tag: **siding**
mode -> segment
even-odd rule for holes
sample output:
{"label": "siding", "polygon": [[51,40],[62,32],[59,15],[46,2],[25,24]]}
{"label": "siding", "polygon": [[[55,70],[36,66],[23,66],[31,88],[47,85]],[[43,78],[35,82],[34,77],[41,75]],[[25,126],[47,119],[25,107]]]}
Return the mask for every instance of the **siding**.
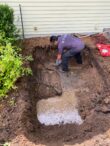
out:
{"label": "siding", "polygon": [[93,32],[100,32],[105,28],[109,28],[110,26],[110,0],[0,0],[0,3],[4,3],[8,4],[14,8],[15,12],[15,23],[17,27],[21,29],[21,24],[19,8],[19,4],[21,4],[22,8],[25,35],[26,37],[30,37],[47,35],[61,33],[72,33]]}

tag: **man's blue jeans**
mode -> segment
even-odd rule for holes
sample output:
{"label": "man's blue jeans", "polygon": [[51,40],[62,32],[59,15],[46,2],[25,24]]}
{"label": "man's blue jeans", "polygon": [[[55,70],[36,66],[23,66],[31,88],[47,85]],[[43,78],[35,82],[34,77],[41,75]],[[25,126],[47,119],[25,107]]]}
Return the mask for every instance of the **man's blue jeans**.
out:
{"label": "man's blue jeans", "polygon": [[73,57],[74,57],[76,61],[78,64],[82,64],[82,59],[81,52],[72,52],[74,51],[70,49],[70,50],[67,51],[62,54],[62,70],[64,71],[68,71],[68,63],[70,58]]}

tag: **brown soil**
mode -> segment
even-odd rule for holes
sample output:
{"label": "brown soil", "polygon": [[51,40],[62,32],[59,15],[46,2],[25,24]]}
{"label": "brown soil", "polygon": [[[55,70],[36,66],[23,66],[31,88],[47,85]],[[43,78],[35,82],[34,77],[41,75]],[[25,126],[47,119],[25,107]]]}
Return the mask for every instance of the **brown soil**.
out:
{"label": "brown soil", "polygon": [[[70,66],[72,71],[76,74],[76,78],[80,78],[84,83],[78,82],[74,83],[76,88],[82,85],[82,87],[76,91],[79,102],[79,110],[80,114],[84,121],[84,123],[80,126],[73,124],[50,126],[45,126],[40,124],[37,119],[36,114],[36,102],[41,99],[51,97],[62,94],[62,89],[60,81],[60,77],[57,71],[53,65],[55,60],[55,56],[56,52],[49,47],[48,38],[40,38],[28,39],[24,41],[24,48],[23,54],[28,55],[32,54],[34,59],[34,60],[30,65],[33,71],[33,76],[20,78],[16,83],[18,87],[16,90],[10,92],[8,97],[0,103],[0,144],[9,141],[12,146],[33,146],[37,145],[54,146],[65,146],[69,145],[80,146],[110,146],[110,95],[109,91],[110,77],[110,63],[109,65],[110,58],[105,58],[101,57],[99,53],[95,47],[96,40],[98,40],[96,36],[95,37],[83,38],[89,48],[92,49],[89,51],[85,49],[83,57],[84,59],[84,63],[81,67],[77,65],[73,60]],[[98,42],[105,41],[101,37]],[[15,101],[14,105],[12,101]]]}

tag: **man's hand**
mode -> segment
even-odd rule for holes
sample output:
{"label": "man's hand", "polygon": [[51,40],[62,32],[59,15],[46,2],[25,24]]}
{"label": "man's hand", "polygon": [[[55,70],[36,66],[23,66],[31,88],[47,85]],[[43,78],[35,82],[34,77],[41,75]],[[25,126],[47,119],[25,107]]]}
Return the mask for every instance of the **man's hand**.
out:
{"label": "man's hand", "polygon": [[57,58],[57,60],[61,60],[61,55],[62,54],[58,53]]}
{"label": "man's hand", "polygon": [[56,62],[56,64],[54,65],[59,66],[62,62],[62,60],[61,59],[57,59]]}

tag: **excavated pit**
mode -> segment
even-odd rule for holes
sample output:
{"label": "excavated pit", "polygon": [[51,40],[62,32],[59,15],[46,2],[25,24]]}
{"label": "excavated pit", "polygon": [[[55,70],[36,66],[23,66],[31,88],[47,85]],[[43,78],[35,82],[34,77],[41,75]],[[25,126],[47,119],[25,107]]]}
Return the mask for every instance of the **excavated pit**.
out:
{"label": "excavated pit", "polygon": [[[54,65],[56,57],[56,51],[44,46],[40,47],[47,42],[47,38],[36,38],[27,40],[23,54],[28,55],[32,54],[34,59],[31,63],[31,67],[33,71],[33,76],[20,78],[16,83],[18,88],[10,93],[6,103],[3,101],[0,105],[0,144],[8,141],[12,141],[12,146],[21,145],[34,146],[39,144],[45,146],[56,146],[75,145],[81,146],[85,144],[85,146],[92,145],[100,146],[98,140],[100,141],[104,141],[100,143],[104,146],[108,143],[107,136],[109,137],[110,121],[110,93],[109,89],[110,83],[110,59],[101,57],[99,53],[96,49],[93,44],[93,39],[89,38],[86,39],[86,44],[91,49],[85,49],[83,53],[83,65],[79,65],[72,59],[69,66],[71,71],[67,74],[63,74],[56,69]],[[39,113],[43,113],[45,116],[46,111],[48,111],[52,114],[47,114],[43,122],[38,119]],[[45,120],[50,115],[51,122],[54,121],[54,125],[50,124],[50,119],[46,127]],[[9,106],[10,99],[15,99],[16,103],[14,106]],[[79,126],[74,117],[78,116],[79,114],[81,119]],[[61,118],[57,119],[58,115],[54,113],[60,113]],[[73,114],[75,109],[77,109],[77,115]],[[70,113],[66,112],[63,111],[70,111]],[[71,116],[72,120],[70,119],[68,120]],[[59,121],[56,123],[56,119]]]}
{"label": "excavated pit", "polygon": [[[44,143],[59,141],[64,137],[64,142],[72,141],[76,142],[80,142],[86,138],[90,138],[95,134],[100,132],[106,130],[105,121],[106,118],[102,120],[99,107],[101,103],[103,98],[107,96],[108,92],[109,91],[105,92],[105,88],[107,87],[106,82],[105,76],[99,73],[101,69],[97,64],[97,59],[94,58],[94,54],[92,57],[92,67],[91,65],[90,52],[86,48],[83,54],[83,65],[78,65],[73,58],[70,62],[70,66],[71,72],[68,74],[63,74],[55,68],[54,64],[56,57],[56,53],[53,49],[51,53],[51,51],[47,49],[43,48],[35,47],[33,52],[33,56],[34,60],[31,65],[33,72],[33,76],[29,80],[29,96],[31,100],[32,104],[32,108],[33,113],[31,116],[32,120],[31,121],[34,126],[35,133],[34,133],[33,137],[37,139],[37,141],[43,141]],[[44,121],[39,122],[40,112],[45,113],[46,109],[48,112],[50,107],[54,111],[58,107],[59,109],[58,102],[55,107],[55,99],[61,98],[62,94],[66,92],[71,92],[71,96],[75,94],[75,98],[77,99],[77,115],[72,114],[74,120],[74,116],[80,116],[80,127],[75,120],[68,122],[67,120],[65,123],[65,118],[59,122],[55,122],[56,119],[53,118],[54,124],[51,123],[52,121],[52,111],[51,116],[47,115],[47,117],[43,115]],[[51,119],[51,122],[47,122],[47,127],[44,119],[48,117]],[[66,96],[64,105],[70,102],[71,100],[68,102],[68,96]],[[53,105],[48,103],[49,100],[54,103]],[[32,135],[30,136],[28,135],[27,137],[32,140]],[[59,108],[62,110],[66,108],[63,105],[63,109],[62,107]],[[99,123],[101,124],[101,128],[98,127]],[[64,102],[61,102],[60,107],[62,104]],[[56,126],[50,126],[54,125]],[[36,107],[37,104],[37,109]],[[58,121],[58,116],[57,119]]]}

